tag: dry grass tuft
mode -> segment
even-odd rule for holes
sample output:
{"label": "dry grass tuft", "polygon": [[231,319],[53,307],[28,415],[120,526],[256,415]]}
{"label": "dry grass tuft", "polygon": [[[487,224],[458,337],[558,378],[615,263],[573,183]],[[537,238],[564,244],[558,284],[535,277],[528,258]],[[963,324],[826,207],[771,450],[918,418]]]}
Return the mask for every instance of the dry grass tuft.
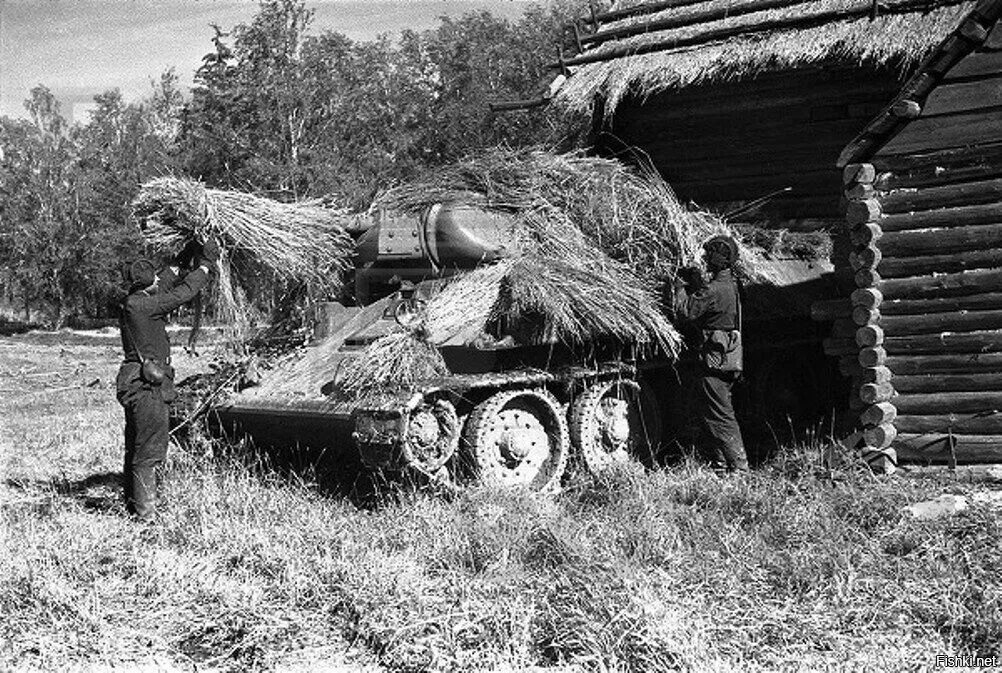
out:
{"label": "dry grass tuft", "polygon": [[417,334],[409,331],[399,331],[380,337],[370,344],[356,357],[344,360],[333,382],[337,397],[353,401],[394,396],[399,393],[414,391],[419,383],[443,376],[449,373],[442,355],[434,345]]}

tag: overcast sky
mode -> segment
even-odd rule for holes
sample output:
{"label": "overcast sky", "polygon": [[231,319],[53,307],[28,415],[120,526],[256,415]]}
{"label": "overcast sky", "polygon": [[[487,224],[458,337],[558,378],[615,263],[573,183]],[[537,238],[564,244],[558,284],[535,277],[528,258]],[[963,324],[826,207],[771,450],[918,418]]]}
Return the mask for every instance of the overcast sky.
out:
{"label": "overcast sky", "polygon": [[[149,81],[173,65],[187,87],[203,55],[211,50],[212,22],[226,29],[252,18],[259,4],[254,0],[0,0],[0,115],[23,116],[23,102],[32,86],[45,83],[63,102],[65,116],[72,117],[75,104],[79,118],[84,103],[97,93],[117,86],[129,100],[148,94]],[[331,29],[357,39],[369,39],[380,33],[397,33],[404,28],[431,28],[440,15],[457,15],[482,8],[510,18],[518,17],[526,6],[526,0],[307,0],[307,6],[316,10],[312,32]]]}

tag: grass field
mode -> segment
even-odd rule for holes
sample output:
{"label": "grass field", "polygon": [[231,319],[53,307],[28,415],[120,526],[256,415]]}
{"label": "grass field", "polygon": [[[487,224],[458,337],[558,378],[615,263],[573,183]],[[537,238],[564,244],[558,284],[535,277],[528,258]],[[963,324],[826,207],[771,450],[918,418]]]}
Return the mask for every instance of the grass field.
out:
{"label": "grass field", "polygon": [[[473,488],[451,499],[404,489],[387,493],[378,506],[363,508],[312,483],[309,472],[285,476],[223,451],[173,447],[166,493],[168,507],[160,524],[142,529],[123,517],[118,500],[122,417],[111,387],[119,356],[115,339],[28,335],[0,340],[0,670],[144,670],[521,671],[530,669],[600,671],[936,670],[936,655],[1002,655],[1002,536],[998,515],[978,506],[951,518],[922,523],[903,516],[901,506],[943,493],[987,488],[944,478],[875,477],[852,465],[825,471],[811,448],[791,449],[744,480],[720,480],[692,463],[653,473],[627,469],[600,479],[573,478],[557,498]],[[180,376],[193,372],[199,363],[181,358]]]}

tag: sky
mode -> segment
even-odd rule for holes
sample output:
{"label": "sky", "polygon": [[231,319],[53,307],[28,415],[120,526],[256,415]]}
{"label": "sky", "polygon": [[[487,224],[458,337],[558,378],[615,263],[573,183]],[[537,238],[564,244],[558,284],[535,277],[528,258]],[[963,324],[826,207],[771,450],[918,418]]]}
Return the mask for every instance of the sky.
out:
{"label": "sky", "polygon": [[[226,30],[251,19],[259,6],[256,0],[0,0],[0,115],[25,116],[23,104],[33,86],[44,83],[61,101],[63,114],[72,120],[85,121],[93,94],[118,87],[128,101],[148,95],[151,81],[173,66],[183,85],[189,86],[203,55],[211,50],[212,23]],[[307,0],[307,6],[315,10],[311,33],[331,29],[357,40],[370,39],[381,33],[394,34],[405,28],[433,28],[438,17],[485,9],[508,18],[517,18],[527,5],[527,0]]]}

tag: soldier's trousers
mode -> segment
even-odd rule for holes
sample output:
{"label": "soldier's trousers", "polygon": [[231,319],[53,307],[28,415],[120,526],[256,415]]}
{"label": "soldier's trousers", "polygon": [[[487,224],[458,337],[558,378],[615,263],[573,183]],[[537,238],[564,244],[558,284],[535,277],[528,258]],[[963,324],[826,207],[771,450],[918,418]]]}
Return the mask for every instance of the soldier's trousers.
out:
{"label": "soldier's trousers", "polygon": [[120,375],[118,398],[125,411],[125,452],[123,476],[124,497],[127,510],[141,519],[147,519],[155,513],[157,505],[159,471],[166,458],[169,436],[169,409],[160,390],[136,380],[128,381],[123,386]]}
{"label": "soldier's trousers", "polygon": [[748,470],[748,460],[733,406],[732,391],[735,377],[729,373],[715,372],[705,369],[697,375],[696,388],[699,399],[696,411],[699,415],[701,434],[701,447],[714,470],[743,471]]}

